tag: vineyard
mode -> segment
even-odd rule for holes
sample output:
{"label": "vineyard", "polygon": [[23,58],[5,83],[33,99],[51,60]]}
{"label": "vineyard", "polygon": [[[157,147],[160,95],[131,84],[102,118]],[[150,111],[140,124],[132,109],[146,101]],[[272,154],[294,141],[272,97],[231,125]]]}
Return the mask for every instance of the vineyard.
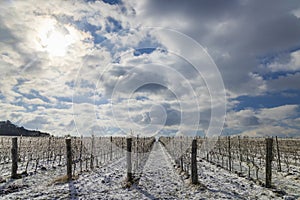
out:
{"label": "vineyard", "polygon": [[[170,157],[170,161],[161,161],[175,164],[170,170],[178,171],[181,179],[188,180],[195,185],[202,184],[201,178],[205,175],[204,168],[221,169],[234,174],[242,180],[249,181],[260,187],[282,192],[281,197],[287,192],[297,197],[299,193],[300,165],[300,140],[288,138],[263,138],[237,137],[197,138],[187,137],[160,137],[157,143],[154,137],[93,137],[72,137],[68,138],[60,137],[0,137],[0,144],[0,195],[12,194],[25,189],[21,187],[10,187],[9,183],[13,180],[21,180],[25,182],[34,176],[48,177],[52,181],[62,184],[79,179],[100,170],[102,175],[110,171],[109,180],[101,181],[105,184],[110,181],[110,185],[122,183],[122,187],[127,188],[132,185],[139,185],[139,180],[151,171],[152,164],[156,162],[157,157],[162,157],[162,149],[152,155],[149,161],[149,156],[153,150],[153,145],[157,149],[163,148],[166,152],[164,160]],[[112,180],[111,174],[116,175],[118,180]],[[155,168],[163,168],[165,164]],[[296,183],[287,185],[289,181]],[[120,170],[121,176],[117,174]],[[145,171],[145,165],[148,171]]]}
{"label": "vineyard", "polygon": [[[124,137],[93,137],[72,137],[67,139],[62,137],[0,137],[0,156],[1,182],[4,182],[6,178],[10,177],[16,179],[51,169],[56,171],[55,176],[62,176],[67,175],[69,180],[84,172],[91,171],[126,156],[129,149],[130,153],[130,173],[139,176],[150,152],[155,138],[130,138],[130,148],[128,148],[128,138]],[[68,140],[70,148],[68,150]],[[2,191],[2,193],[8,192],[10,191]]]}
{"label": "vineyard", "polygon": [[[194,139],[190,137],[161,137],[160,140],[166,148],[176,163],[176,167],[185,172],[188,177],[192,176],[193,164],[192,154],[193,148],[192,142],[194,141],[196,145],[194,148],[196,152],[194,153],[196,157],[194,168],[200,168],[197,164],[204,160],[219,167],[235,173],[239,176],[255,182],[255,183],[264,187],[276,187],[294,190],[297,189],[284,185],[279,185],[283,176],[295,175],[296,182],[300,179],[300,139],[282,138],[260,138],[238,137],[231,137],[203,138],[197,137]],[[299,192],[299,187],[297,192]]]}

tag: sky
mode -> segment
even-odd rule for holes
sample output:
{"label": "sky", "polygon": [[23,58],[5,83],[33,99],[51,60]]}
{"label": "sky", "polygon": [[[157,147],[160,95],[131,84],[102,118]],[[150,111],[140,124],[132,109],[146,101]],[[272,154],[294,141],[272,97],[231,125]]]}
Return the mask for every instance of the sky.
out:
{"label": "sky", "polygon": [[9,120],[16,125],[57,135],[122,135],[131,134],[144,136],[161,135],[203,135],[212,136],[219,135],[276,136],[289,137],[300,136],[300,2],[296,0],[192,0],[188,1],[176,0],[169,1],[165,0],[63,0],[44,1],[30,0],[2,0],[0,6],[0,121]]}

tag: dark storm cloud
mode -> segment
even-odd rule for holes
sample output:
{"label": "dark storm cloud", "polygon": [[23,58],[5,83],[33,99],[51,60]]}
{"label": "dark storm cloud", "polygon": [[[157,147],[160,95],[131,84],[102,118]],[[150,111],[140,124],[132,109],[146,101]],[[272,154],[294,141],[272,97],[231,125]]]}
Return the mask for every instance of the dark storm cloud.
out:
{"label": "dark storm cloud", "polygon": [[[169,14],[177,14],[181,15],[182,14],[198,16],[212,17],[216,17],[216,16],[220,17],[222,16],[231,10],[237,9],[238,4],[236,0],[228,1],[218,0],[214,1],[204,0],[194,0],[188,1],[176,0],[168,1],[154,0],[150,0],[152,1],[147,1],[146,8],[147,6],[147,13],[151,13],[155,16],[157,14],[161,16],[166,16],[167,18]],[[192,17],[191,20],[193,19]]]}
{"label": "dark storm cloud", "polygon": [[136,92],[157,92],[155,91],[159,92],[167,90],[168,89],[164,86],[158,84],[152,83],[150,84],[146,84],[137,89]]}
{"label": "dark storm cloud", "polygon": [[160,92],[166,89],[168,85],[168,81],[163,74],[155,71],[147,71],[142,68],[136,68],[132,71],[133,67],[114,67],[108,71],[104,73],[100,80],[101,80],[102,84],[104,87],[106,96],[110,96],[113,91],[118,92],[130,94],[136,92]]}
{"label": "dark storm cloud", "polygon": [[[8,57],[12,57],[11,52],[13,50],[20,51],[18,44],[23,41],[19,38],[15,36],[15,35],[6,24],[5,21],[4,21],[0,19],[0,39],[1,51],[0,49],[1,54]],[[0,61],[2,61],[1,59]]]}
{"label": "dark storm cloud", "polygon": [[[155,0],[153,1],[147,1],[145,14],[155,18],[155,17],[163,19],[170,20],[172,16],[182,17],[187,23],[191,24],[186,31],[200,41],[207,45],[214,43],[218,46],[222,44],[227,44],[233,47],[242,47],[246,49],[267,50],[268,53],[270,49],[276,47],[280,50],[287,48],[298,43],[300,46],[299,32],[300,34],[300,23],[298,18],[290,12],[300,7],[299,1],[274,1],[270,0],[262,1],[248,1],[244,0],[228,1],[221,1],[223,0],[213,1],[202,0],[184,1],[179,0],[173,1],[163,1]],[[230,20],[234,21],[234,27],[224,26],[224,30],[216,35],[213,31],[219,23],[228,22]],[[207,31],[214,34],[210,36],[202,33]],[[173,28],[179,28],[174,24]]]}
{"label": "dark storm cloud", "polygon": [[177,110],[173,109],[167,109],[167,117],[165,125],[167,126],[178,125],[181,123],[181,112]]}
{"label": "dark storm cloud", "polygon": [[[162,108],[165,110],[166,114],[166,119],[164,123],[165,127],[166,126],[180,125],[181,121],[181,111],[171,107],[171,105],[167,103],[163,103],[165,104],[161,104]],[[150,115],[150,112],[146,112],[135,116],[134,121],[137,123],[146,125],[151,123],[152,124],[156,125],[157,124],[161,124],[162,121],[160,120],[161,116],[160,115],[161,113],[156,111],[156,112],[152,110]]]}
{"label": "dark storm cloud", "polygon": [[253,116],[249,116],[245,117],[242,117],[240,120],[241,125],[244,126],[252,126],[259,125],[259,122],[257,117]]}
{"label": "dark storm cloud", "polygon": [[39,129],[43,128],[44,125],[49,123],[49,122],[46,117],[42,116],[37,116],[33,119],[28,121],[24,124],[24,127],[27,127],[33,129]]}
{"label": "dark storm cloud", "polygon": [[[257,91],[258,87],[263,85],[263,82],[258,82],[254,77],[250,75],[250,72],[260,71],[257,67],[261,58],[268,56],[273,56],[279,53],[288,54],[290,50],[300,46],[300,20],[292,14],[292,11],[300,7],[300,2],[295,0],[285,1],[274,1],[270,0],[262,1],[249,1],[245,0],[227,1],[207,1],[203,0],[185,1],[163,1],[156,0],[145,3],[145,10],[139,14],[149,19],[153,25],[160,26],[160,22],[164,22],[163,26],[167,26],[180,31],[190,36],[206,47],[218,66],[223,76],[226,88],[238,94],[245,93],[259,94],[264,91]],[[178,19],[180,23],[176,23]]]}
{"label": "dark storm cloud", "polygon": [[7,28],[2,20],[0,20],[0,42],[3,43],[1,42],[6,43],[13,43],[16,39],[12,32]]}
{"label": "dark storm cloud", "polygon": [[277,79],[272,80],[268,82],[268,89],[271,91],[277,91],[292,90],[292,89],[296,90],[300,90],[300,72],[293,74],[289,74],[285,76],[279,76],[279,78]]}

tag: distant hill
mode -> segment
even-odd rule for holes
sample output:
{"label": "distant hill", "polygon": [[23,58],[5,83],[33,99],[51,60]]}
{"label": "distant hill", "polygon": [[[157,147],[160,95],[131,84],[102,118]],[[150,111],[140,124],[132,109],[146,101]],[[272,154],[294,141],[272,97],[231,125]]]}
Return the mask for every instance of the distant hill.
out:
{"label": "distant hill", "polygon": [[50,136],[50,134],[41,132],[39,131],[32,130],[28,130],[23,127],[19,127],[13,124],[8,120],[6,121],[0,121],[0,136],[31,136],[42,137],[46,137]]}

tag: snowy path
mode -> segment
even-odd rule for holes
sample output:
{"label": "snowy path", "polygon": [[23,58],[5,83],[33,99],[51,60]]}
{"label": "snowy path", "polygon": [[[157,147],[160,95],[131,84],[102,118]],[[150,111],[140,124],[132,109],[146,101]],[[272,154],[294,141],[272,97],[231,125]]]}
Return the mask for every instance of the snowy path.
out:
{"label": "snowy path", "polygon": [[[157,142],[154,145],[142,172],[139,182],[130,188],[124,187],[126,176],[126,158],[124,157],[118,160],[114,161],[92,171],[81,174],[78,179],[69,183],[59,184],[51,184],[54,178],[65,173],[65,168],[61,168],[54,170],[43,171],[20,180],[16,180],[12,182],[4,183],[9,185],[13,184],[26,185],[22,190],[5,195],[0,195],[0,199],[79,199],[119,199],[126,200],[137,199],[141,200],[152,199],[226,199],[239,199],[243,200],[254,199],[284,199],[275,195],[272,191],[257,185],[251,181],[247,180],[207,162],[203,161],[198,162],[199,181],[207,188],[190,186],[189,180],[183,180],[173,167],[173,163],[169,155],[161,144]],[[287,195],[285,199],[298,199],[296,198],[288,198]]]}
{"label": "snowy path", "polygon": [[204,161],[198,163],[199,175],[199,181],[207,188],[199,187],[194,187],[188,183],[191,181],[187,179],[182,180],[182,177],[178,175],[178,174],[172,166],[172,162],[170,156],[160,142],[156,142],[144,168],[143,173],[138,185],[134,187],[138,192],[136,198],[141,199],[238,199],[242,200],[251,199],[281,199],[276,197],[271,191],[255,184],[251,181],[239,177],[235,174],[219,168]]}
{"label": "snowy path", "polygon": [[149,156],[148,160],[144,167],[143,174],[136,189],[142,193],[146,197],[153,199],[183,199],[180,192],[183,190],[184,184],[180,177],[175,173],[173,168],[172,168],[170,160],[166,154],[165,150],[160,143],[156,142],[154,145],[153,149]]}

